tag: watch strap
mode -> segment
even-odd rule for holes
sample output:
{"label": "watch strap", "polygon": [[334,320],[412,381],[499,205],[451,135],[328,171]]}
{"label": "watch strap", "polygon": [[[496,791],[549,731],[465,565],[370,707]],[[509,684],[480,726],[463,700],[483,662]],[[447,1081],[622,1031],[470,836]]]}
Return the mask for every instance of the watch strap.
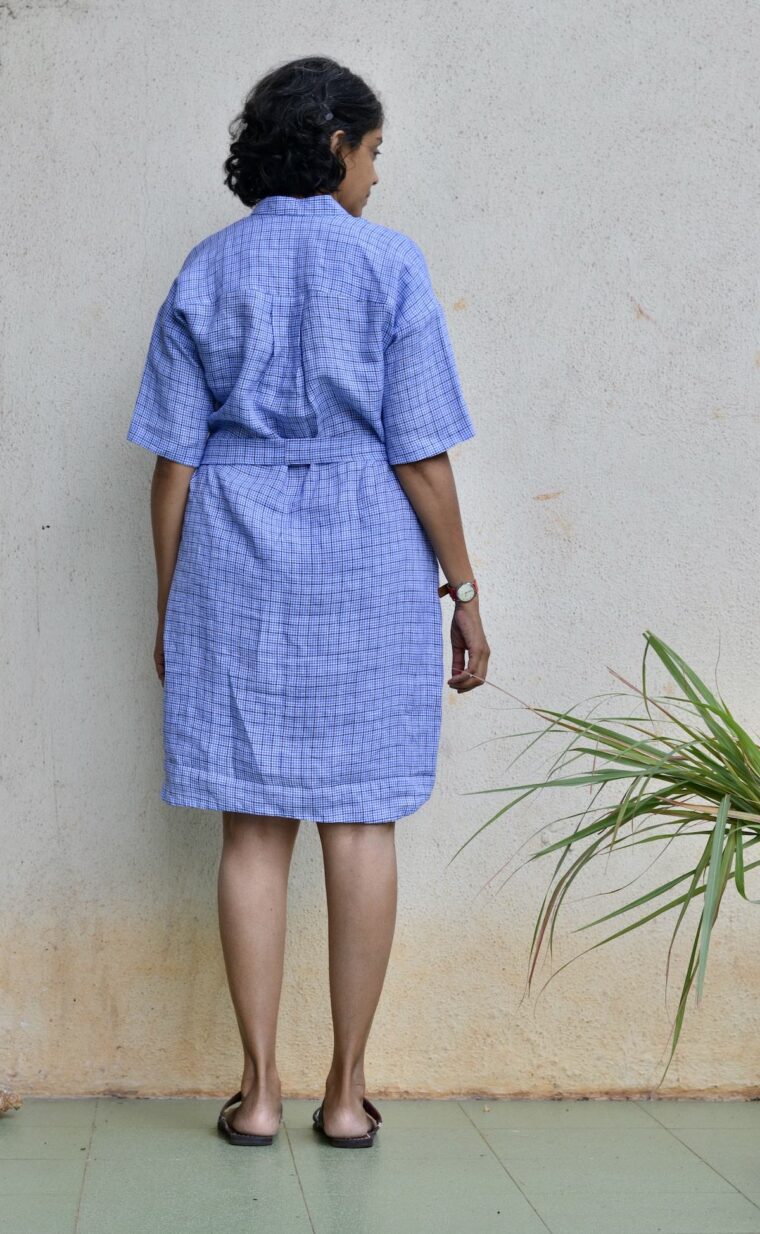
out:
{"label": "watch strap", "polygon": [[[457,586],[449,583],[446,581],[438,587],[438,595],[441,597],[448,593],[456,603],[457,599]],[[471,582],[475,590],[475,596],[479,595],[479,591],[476,579],[467,580]],[[468,603],[471,601],[460,601],[463,603]]]}

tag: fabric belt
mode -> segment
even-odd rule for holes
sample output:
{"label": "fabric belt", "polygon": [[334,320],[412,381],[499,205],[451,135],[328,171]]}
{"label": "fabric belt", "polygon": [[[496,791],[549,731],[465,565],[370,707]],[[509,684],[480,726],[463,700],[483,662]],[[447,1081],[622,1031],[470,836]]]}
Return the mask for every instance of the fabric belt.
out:
{"label": "fabric belt", "polygon": [[236,434],[228,434],[220,430],[209,437],[199,465],[220,463],[239,464],[280,464],[326,462],[370,456],[387,459],[385,443],[367,434],[349,434],[337,436],[279,438],[247,437]]}

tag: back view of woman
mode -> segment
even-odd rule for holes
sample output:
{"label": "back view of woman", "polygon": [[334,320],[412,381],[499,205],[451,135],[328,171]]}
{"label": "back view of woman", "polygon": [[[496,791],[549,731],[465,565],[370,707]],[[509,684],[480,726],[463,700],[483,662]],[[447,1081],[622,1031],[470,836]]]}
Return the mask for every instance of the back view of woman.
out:
{"label": "back view of woman", "polygon": [[433,290],[423,252],[409,236],[361,217],[377,176],[384,114],[377,97],[360,78],[328,58],[311,57],[287,63],[257,82],[234,124],[225,182],[250,212],[199,242],[187,255],[156,317],[127,438],[157,454],[150,506],[159,590],[154,662],[164,689],[164,802],[223,813],[223,843],[218,885],[220,931],[226,969],[244,1050],[241,1086],[220,1112],[219,1129],[233,1144],[271,1144],[283,1111],[274,1045],[283,970],[288,872],[300,819],[317,823],[323,851],[328,910],[334,1055],[314,1128],[336,1147],[370,1147],[382,1117],[365,1093],[364,1051],[387,968],[396,915],[395,820],[413,813],[432,795],[435,779],[444,681],[441,602],[453,598],[451,688],[464,693],[485,680],[489,654],[447,449],[475,435],[462,393],[443,310]]}

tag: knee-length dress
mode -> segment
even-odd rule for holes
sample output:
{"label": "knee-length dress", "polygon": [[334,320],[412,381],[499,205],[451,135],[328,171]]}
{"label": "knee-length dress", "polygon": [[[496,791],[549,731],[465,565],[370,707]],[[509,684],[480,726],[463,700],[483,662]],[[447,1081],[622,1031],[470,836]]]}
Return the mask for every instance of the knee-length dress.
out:
{"label": "knee-length dress", "polygon": [[246,216],[202,240],[189,252],[157,314],[127,438],[156,454],[193,467],[164,623],[163,800],[172,805],[275,815],[326,822],[384,822],[413,813],[430,797],[435,783],[444,681],[441,602],[436,554],[392,467],[438,454],[476,434],[461,388],[445,317],[419,245],[405,234],[348,213],[330,193],[304,197],[266,196]]}

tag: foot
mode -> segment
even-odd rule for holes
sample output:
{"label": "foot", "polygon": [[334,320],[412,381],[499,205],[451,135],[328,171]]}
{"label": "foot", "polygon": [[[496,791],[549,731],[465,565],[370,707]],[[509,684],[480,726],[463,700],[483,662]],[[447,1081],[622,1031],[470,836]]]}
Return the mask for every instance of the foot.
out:
{"label": "foot", "polygon": [[355,1090],[351,1094],[341,1093],[331,1089],[328,1083],[322,1105],[322,1121],[325,1133],[330,1136],[344,1138],[361,1136],[374,1128],[375,1123],[364,1109],[362,1103],[364,1092]]}
{"label": "foot", "polygon": [[227,1122],[230,1128],[243,1134],[274,1135],[279,1127],[282,1110],[282,1100],[279,1085],[265,1089],[252,1088],[244,1097],[243,1101],[232,1110],[226,1113]]}

